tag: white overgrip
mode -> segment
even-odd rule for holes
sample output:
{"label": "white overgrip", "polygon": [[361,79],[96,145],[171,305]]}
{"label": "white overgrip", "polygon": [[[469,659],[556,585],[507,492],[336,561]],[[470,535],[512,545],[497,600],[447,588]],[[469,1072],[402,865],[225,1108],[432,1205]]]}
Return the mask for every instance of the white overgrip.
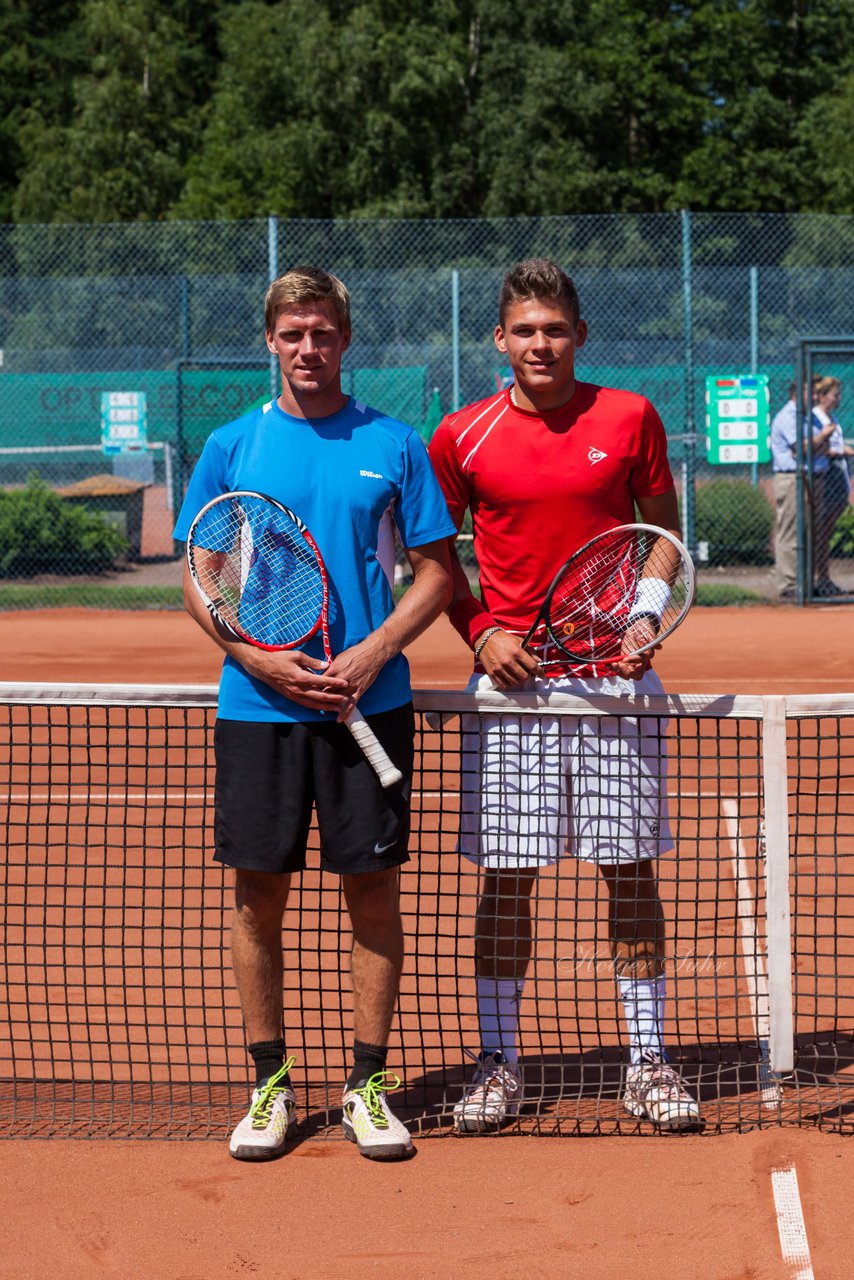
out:
{"label": "white overgrip", "polygon": [[402,779],[402,774],[392,762],[371,728],[358,708],[354,708],[345,721],[347,725],[364,754],[376,773],[381,784],[385,788],[393,785]]}

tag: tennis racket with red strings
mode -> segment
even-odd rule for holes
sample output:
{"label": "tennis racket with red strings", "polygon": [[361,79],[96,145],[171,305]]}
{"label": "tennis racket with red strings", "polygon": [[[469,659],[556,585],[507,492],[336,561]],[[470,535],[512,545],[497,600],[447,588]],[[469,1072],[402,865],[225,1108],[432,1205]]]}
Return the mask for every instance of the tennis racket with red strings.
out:
{"label": "tennis racket with red strings", "polygon": [[[522,643],[525,648],[533,646],[543,653],[544,665],[569,662],[577,666],[615,664],[653,649],[681,625],[693,603],[696,591],[694,566],[686,547],[672,533],[655,526],[639,523],[615,527],[589,540],[561,567],[550,586],[538,615]],[[553,660],[548,653],[550,645],[559,651]]]}
{"label": "tennis racket with red strings", "polygon": [[[186,549],[188,565],[195,588],[214,619],[232,636],[268,651],[299,649],[320,631],[326,663],[332,662],[329,634],[329,588],[326,567],[311,533],[294,513],[274,499],[254,491],[237,491],[224,494],[203,506],[189,529]],[[358,708],[354,708],[344,721],[374,769],[383,787],[391,786],[402,777]]]}

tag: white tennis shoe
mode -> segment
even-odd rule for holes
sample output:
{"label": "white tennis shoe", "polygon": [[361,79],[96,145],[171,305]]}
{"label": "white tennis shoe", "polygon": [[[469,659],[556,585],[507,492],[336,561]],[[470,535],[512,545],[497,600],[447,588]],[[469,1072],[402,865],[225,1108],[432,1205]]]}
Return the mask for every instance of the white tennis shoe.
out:
{"label": "white tennis shoe", "polygon": [[236,1159],[257,1161],[273,1159],[283,1152],[290,1132],[296,1123],[296,1098],[288,1079],[288,1073],[297,1060],[291,1056],[279,1070],[260,1087],[254,1090],[249,1111],[236,1127],[230,1137],[229,1152]]}
{"label": "white tennis shoe", "polygon": [[661,1129],[671,1131],[688,1131],[702,1128],[703,1124],[698,1103],[688,1092],[678,1071],[658,1054],[646,1052],[638,1065],[629,1068],[622,1102],[630,1114],[649,1121]]}
{"label": "white tennis shoe", "polygon": [[523,1100],[523,1083],[521,1069],[518,1064],[510,1064],[500,1052],[475,1055],[465,1050],[477,1062],[473,1078],[454,1110],[454,1122],[456,1130],[460,1133],[486,1132],[499,1129],[507,1120],[517,1114]]}
{"label": "white tennis shoe", "polygon": [[408,1130],[392,1112],[387,1102],[386,1093],[400,1088],[401,1080],[393,1072],[381,1071],[371,1076],[361,1087],[344,1090],[342,1128],[346,1138],[357,1145],[360,1154],[370,1159],[383,1160],[395,1160],[405,1158],[413,1153],[414,1147]]}

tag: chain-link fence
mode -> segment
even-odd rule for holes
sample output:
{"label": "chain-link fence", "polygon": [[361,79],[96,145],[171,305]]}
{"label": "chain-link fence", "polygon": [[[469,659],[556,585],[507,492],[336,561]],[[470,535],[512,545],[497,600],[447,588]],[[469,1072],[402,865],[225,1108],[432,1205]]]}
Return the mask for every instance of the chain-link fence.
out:
{"label": "chain-link fence", "polygon": [[[263,339],[262,297],[270,277],[299,262],[315,262],[343,276],[353,295],[354,338],[345,361],[345,389],[431,434],[442,412],[490,394],[508,374],[492,342],[500,277],[511,262],[531,255],[551,256],[575,276],[591,334],[577,364],[580,378],[644,392],[657,406],[668,432],[687,539],[699,563],[701,603],[776,597],[774,487],[770,461],[711,464],[706,456],[706,378],[767,375],[772,413],[786,401],[802,336],[847,334],[854,273],[854,217],[676,214],[451,221],[278,221],[2,227],[0,239],[0,608],[75,602],[123,606],[179,603],[180,566],[171,537],[173,512],[207,433],[269,396],[275,377]],[[42,556],[32,551],[35,523],[65,528],[73,508],[78,546],[90,546],[102,521],[119,531],[101,555],[57,552],[55,535]],[[831,545],[833,575],[845,592],[854,592],[854,524],[850,504],[835,523]],[[821,361],[820,372],[845,377],[845,351]],[[19,529],[24,504],[30,515],[23,546]]]}

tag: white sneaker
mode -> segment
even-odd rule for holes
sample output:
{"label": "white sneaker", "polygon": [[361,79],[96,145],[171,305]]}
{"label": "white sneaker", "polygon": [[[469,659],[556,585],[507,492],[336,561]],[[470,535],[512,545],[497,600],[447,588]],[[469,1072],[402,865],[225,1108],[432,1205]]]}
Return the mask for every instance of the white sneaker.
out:
{"label": "white sneaker", "polygon": [[698,1104],[688,1092],[677,1070],[658,1054],[646,1052],[638,1065],[628,1068],[623,1099],[624,1106],[630,1114],[648,1120],[661,1129],[673,1131],[697,1130],[704,1127]]}
{"label": "white sneaker", "polygon": [[477,1063],[472,1081],[453,1110],[455,1127],[459,1133],[484,1132],[500,1128],[507,1119],[517,1114],[523,1099],[523,1083],[521,1069],[518,1064],[510,1064],[500,1052],[475,1055],[466,1051]]}
{"label": "white sneaker", "polygon": [[297,1060],[291,1056],[279,1070],[260,1087],[254,1090],[249,1111],[236,1127],[230,1137],[229,1152],[236,1159],[257,1161],[273,1159],[283,1152],[290,1132],[296,1122],[296,1098],[288,1080],[288,1073]]}
{"label": "white sneaker", "polygon": [[371,1076],[362,1086],[344,1091],[342,1126],[345,1137],[356,1144],[360,1154],[370,1159],[385,1160],[401,1159],[413,1154],[414,1148],[408,1130],[389,1108],[385,1093],[400,1088],[402,1081],[393,1072],[381,1071]]}

